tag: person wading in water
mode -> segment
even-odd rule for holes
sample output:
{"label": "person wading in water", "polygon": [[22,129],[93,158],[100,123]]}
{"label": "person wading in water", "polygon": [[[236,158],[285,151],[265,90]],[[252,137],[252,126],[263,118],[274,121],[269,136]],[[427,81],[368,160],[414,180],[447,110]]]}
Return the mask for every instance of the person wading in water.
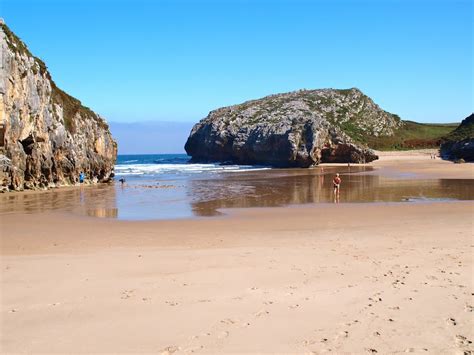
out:
{"label": "person wading in water", "polygon": [[339,201],[340,185],[342,180],[341,179],[338,172],[336,175],[333,180],[334,197],[334,201],[336,202],[340,202]]}

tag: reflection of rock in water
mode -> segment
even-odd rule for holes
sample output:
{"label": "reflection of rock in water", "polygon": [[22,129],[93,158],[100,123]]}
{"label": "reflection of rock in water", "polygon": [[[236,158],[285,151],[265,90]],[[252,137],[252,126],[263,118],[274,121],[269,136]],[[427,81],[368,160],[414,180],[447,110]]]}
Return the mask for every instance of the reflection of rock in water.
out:
{"label": "reflection of rock in water", "polygon": [[[333,197],[332,186],[332,176],[335,172],[335,168],[326,168],[323,173],[320,169],[292,170],[273,170],[236,174],[223,175],[221,179],[205,180],[191,180],[189,195],[193,200],[192,205],[194,213],[201,216],[215,215],[218,208],[263,207],[274,207],[293,204],[300,204],[320,202],[331,202]],[[351,188],[350,179],[345,185],[350,193],[350,200],[360,198],[368,185],[372,186],[379,179],[375,175],[365,176],[361,175],[357,177],[364,183],[355,189]],[[352,167],[350,171],[358,172],[367,170],[367,167]],[[337,167],[338,171],[345,172],[347,168]]]}
{"label": "reflection of rock in water", "polygon": [[84,189],[81,193],[88,192],[81,197],[81,214],[83,214],[94,217],[107,218],[118,218],[118,210],[116,202],[116,191],[114,186],[103,186],[99,188],[88,189]]}
{"label": "reflection of rock in water", "polygon": [[118,208],[98,208],[94,209],[88,209],[86,214],[92,217],[107,218],[117,218],[118,216]]}
{"label": "reflection of rock in water", "polygon": [[194,214],[201,216],[217,215],[216,209],[224,208],[259,207],[273,207],[296,204],[333,202],[333,191],[332,180],[336,170],[341,173],[342,177],[340,196],[340,202],[398,202],[410,200],[443,199],[474,199],[474,180],[447,180],[439,179],[423,180],[401,179],[389,179],[373,174],[367,175],[361,174],[367,167],[351,167],[349,171],[340,167],[330,168],[326,167],[323,173],[320,169],[296,170],[274,170],[237,174],[224,175],[219,179],[190,181],[188,194]]}
{"label": "reflection of rock in water", "polygon": [[109,212],[97,212],[100,214],[109,217],[117,217],[116,199],[114,186],[110,185],[101,185],[97,186],[86,186],[78,188],[51,190],[41,192],[27,193],[9,194],[1,198],[0,209],[0,213],[9,213],[20,212],[33,213],[55,211],[61,211],[74,212],[86,215],[91,215],[90,211],[96,210],[99,211],[111,211]]}
{"label": "reflection of rock in water", "polygon": [[449,191],[453,198],[459,199],[463,199],[474,200],[474,179],[440,179],[440,186],[444,193]]}
{"label": "reflection of rock in water", "polygon": [[34,213],[52,211],[70,212],[83,215],[106,218],[152,218],[173,218],[192,215],[209,216],[218,214],[217,210],[221,208],[260,207],[272,207],[296,204],[333,202],[332,178],[336,172],[341,173],[342,179],[340,202],[385,202],[420,201],[445,199],[474,200],[474,179],[442,179],[420,180],[393,178],[387,178],[373,174],[364,175],[364,167],[351,167],[350,175],[347,168],[337,167],[312,168],[289,170],[281,169],[207,175],[208,179],[199,180],[194,176],[178,184],[167,182],[161,186],[176,186],[176,188],[153,189],[143,188],[131,188],[111,185],[87,186],[80,188],[62,189],[36,193],[16,193],[0,195],[0,214],[17,213]]}

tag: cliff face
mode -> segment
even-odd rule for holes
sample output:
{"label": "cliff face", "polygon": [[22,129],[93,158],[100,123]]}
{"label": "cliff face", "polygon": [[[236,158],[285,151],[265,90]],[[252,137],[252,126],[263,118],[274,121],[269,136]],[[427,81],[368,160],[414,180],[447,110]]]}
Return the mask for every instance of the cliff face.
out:
{"label": "cliff face", "polygon": [[321,90],[304,90],[283,94],[273,95],[257,100],[249,101],[242,104],[223,108],[210,112],[208,116],[195,125],[185,145],[186,152],[192,156],[193,161],[226,161],[244,164],[267,164],[286,167],[306,167],[323,162],[359,163],[372,161],[378,158],[372,151],[359,142],[363,136],[390,136],[404,124],[398,117],[382,110],[368,97],[357,89],[341,90],[323,89]]}
{"label": "cliff face", "polygon": [[464,119],[458,127],[444,138],[440,148],[441,154],[445,158],[454,160],[461,159],[472,162],[474,161],[474,114],[472,114]]}
{"label": "cliff face", "polygon": [[42,61],[31,54],[26,46],[5,24],[1,22],[0,27],[1,66],[0,71],[0,190],[16,190],[42,188],[72,184],[78,181],[79,174],[82,170],[88,180],[101,182],[109,180],[112,174],[117,152],[117,146],[104,120],[76,99],[59,89],[52,80],[50,74]]}

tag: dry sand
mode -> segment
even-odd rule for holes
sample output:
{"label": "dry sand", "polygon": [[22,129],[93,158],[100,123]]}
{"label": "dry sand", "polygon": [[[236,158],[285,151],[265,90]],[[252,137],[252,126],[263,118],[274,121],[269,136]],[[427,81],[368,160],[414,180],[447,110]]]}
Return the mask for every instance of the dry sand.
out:
{"label": "dry sand", "polygon": [[[127,352],[156,353],[264,353],[273,352],[294,353],[323,352],[378,353],[414,352],[419,353],[462,353],[473,349],[473,229],[474,201],[424,204],[344,204],[265,209],[246,209],[227,211],[225,217],[176,221],[125,222],[55,214],[15,214],[1,217],[1,325],[0,352],[5,353]],[[382,159],[380,169],[410,170],[411,163],[393,162]],[[447,166],[435,167],[428,157],[429,174],[449,174]],[[463,164],[463,175],[469,177],[471,167]]]}
{"label": "dry sand", "polygon": [[412,173],[416,174],[421,178],[455,178],[460,179],[465,178],[470,179],[474,178],[474,163],[456,164],[450,161],[440,159],[438,156],[434,159],[429,158],[431,154],[438,154],[438,150],[430,149],[418,150],[403,152],[394,151],[386,152],[376,152],[379,156],[379,160],[374,161],[371,165],[385,173],[391,173],[395,172],[402,173]]}

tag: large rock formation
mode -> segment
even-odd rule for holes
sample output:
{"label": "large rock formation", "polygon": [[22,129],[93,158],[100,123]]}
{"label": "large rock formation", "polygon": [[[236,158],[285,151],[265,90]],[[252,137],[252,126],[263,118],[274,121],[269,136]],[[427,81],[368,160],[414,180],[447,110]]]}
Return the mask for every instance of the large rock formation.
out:
{"label": "large rock formation", "polygon": [[461,159],[472,162],[474,161],[474,114],[472,114],[465,119],[464,119],[458,127],[444,138],[440,148],[441,154],[444,158],[448,159],[457,160]]}
{"label": "large rock formation", "polygon": [[358,163],[369,162],[379,158],[361,142],[368,136],[390,136],[404,124],[398,116],[386,112],[379,108],[372,100],[356,88],[345,90],[324,89],[320,90],[304,90],[283,94],[273,95],[257,100],[249,101],[242,104],[218,109],[209,113],[209,115],[194,126],[185,146],[186,152],[191,155],[193,161],[212,161],[231,162],[243,164],[265,164],[284,167],[308,167],[321,162]]}
{"label": "large rock formation", "polygon": [[26,46],[2,21],[0,27],[1,66],[0,71],[0,189],[5,190],[11,189],[16,190],[40,188],[72,184],[76,182],[81,171],[85,173],[87,179],[91,181],[107,181],[112,174],[117,152],[117,147],[105,121],[79,101],[59,89],[52,80],[50,74],[42,61],[31,54]]}

